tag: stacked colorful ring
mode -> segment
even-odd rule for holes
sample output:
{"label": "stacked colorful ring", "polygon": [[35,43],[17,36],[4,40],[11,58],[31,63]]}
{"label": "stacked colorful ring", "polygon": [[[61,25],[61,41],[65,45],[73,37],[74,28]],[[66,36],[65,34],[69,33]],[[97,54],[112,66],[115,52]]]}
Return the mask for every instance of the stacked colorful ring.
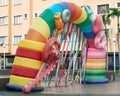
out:
{"label": "stacked colorful ring", "polygon": [[103,83],[107,83],[108,81],[108,79],[106,77],[106,72],[105,67],[106,69],[106,62],[105,64],[106,60],[105,57],[106,53],[105,55],[105,50],[98,50],[94,48],[88,48],[87,59],[86,68],[86,72],[85,70],[86,75],[83,81],[86,83],[91,84],[96,84],[97,82],[97,84],[101,83],[99,84]]}
{"label": "stacked colorful ring", "polygon": [[[10,78],[9,83],[8,85],[7,83],[7,87],[10,88],[15,88],[17,90],[22,90],[23,87],[33,80],[36,76],[42,65],[42,52],[45,45],[44,43],[30,40],[28,40],[24,39],[26,40],[21,40],[18,45],[18,47],[16,51],[16,55],[14,59],[13,65]],[[41,86],[42,83],[41,82],[33,89],[34,91],[37,90],[41,91],[44,90]]]}

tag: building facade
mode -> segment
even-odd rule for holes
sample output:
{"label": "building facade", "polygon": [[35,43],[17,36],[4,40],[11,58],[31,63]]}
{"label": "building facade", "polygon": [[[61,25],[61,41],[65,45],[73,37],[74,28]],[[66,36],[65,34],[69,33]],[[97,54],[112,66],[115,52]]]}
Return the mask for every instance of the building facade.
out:
{"label": "building facade", "polygon": [[[18,45],[19,40],[24,39],[24,38],[28,31],[31,25],[34,21],[39,15],[41,12],[50,6],[56,3],[65,2],[72,2],[80,6],[89,5],[92,9],[94,13],[94,16],[98,15],[102,15],[107,13],[108,8],[120,8],[120,0],[0,0],[0,46],[0,54],[1,56],[5,55],[8,56],[8,60],[11,56],[14,56],[16,51],[16,49]],[[109,31],[108,46],[108,52],[113,52],[113,38],[117,38],[119,36],[117,33],[117,20],[115,17],[113,20],[112,18],[111,24],[112,25],[108,26]],[[118,52],[118,42],[116,42],[116,52]],[[9,63],[9,60],[5,61]]]}

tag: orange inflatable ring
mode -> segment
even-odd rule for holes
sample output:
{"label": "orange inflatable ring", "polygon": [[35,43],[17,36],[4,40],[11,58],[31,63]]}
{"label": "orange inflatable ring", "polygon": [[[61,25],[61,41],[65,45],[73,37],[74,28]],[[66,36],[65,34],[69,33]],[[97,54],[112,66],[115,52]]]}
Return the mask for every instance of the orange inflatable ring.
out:
{"label": "orange inflatable ring", "polygon": [[[39,32],[31,28],[30,28],[27,34],[25,39],[29,40],[38,41],[39,42],[46,43],[46,38]],[[33,36],[33,34],[34,34],[34,35]]]}

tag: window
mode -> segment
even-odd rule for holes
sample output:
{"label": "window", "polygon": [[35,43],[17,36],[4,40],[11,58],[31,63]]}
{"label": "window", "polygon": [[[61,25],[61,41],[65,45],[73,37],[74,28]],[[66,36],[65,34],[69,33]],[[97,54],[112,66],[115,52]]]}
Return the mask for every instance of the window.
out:
{"label": "window", "polygon": [[0,0],[0,6],[4,6],[7,5],[8,0]]}
{"label": "window", "polygon": [[[114,54],[112,54],[108,56],[108,63],[110,67],[111,65],[113,69],[114,59]],[[119,63],[119,56],[116,52],[115,56],[116,58],[115,57],[116,67],[119,67],[120,66]]]}
{"label": "window", "polygon": [[120,2],[117,2],[117,8],[120,8]]}
{"label": "window", "polygon": [[23,15],[24,19],[28,19],[28,14],[25,14]]}
{"label": "window", "polygon": [[0,43],[1,45],[5,44],[5,42],[6,36],[0,36]]}
{"label": "window", "polygon": [[12,0],[14,1],[14,5],[17,5],[22,3],[22,1],[20,0]]}
{"label": "window", "polygon": [[6,60],[6,66],[12,66],[14,59],[14,57],[7,57]]}
{"label": "window", "polygon": [[22,37],[23,36],[14,36],[14,44],[18,44]]}
{"label": "window", "polygon": [[4,17],[0,17],[0,25],[4,25],[7,24],[7,17],[5,15]]}
{"label": "window", "polygon": [[39,16],[38,13],[34,13],[34,16],[32,17],[37,18]]}
{"label": "window", "polygon": [[103,14],[108,13],[109,8],[109,4],[104,4],[102,5],[97,5],[97,14]]}
{"label": "window", "polygon": [[22,15],[16,15],[18,16],[14,16],[14,24],[21,24],[22,22]]}

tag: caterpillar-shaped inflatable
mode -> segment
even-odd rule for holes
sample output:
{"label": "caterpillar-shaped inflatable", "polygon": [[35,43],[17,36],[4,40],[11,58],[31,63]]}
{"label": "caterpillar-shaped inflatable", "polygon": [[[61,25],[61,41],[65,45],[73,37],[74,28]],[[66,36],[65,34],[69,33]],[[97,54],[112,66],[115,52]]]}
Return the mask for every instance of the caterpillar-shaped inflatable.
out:
{"label": "caterpillar-shaped inflatable", "polygon": [[[56,58],[54,63],[49,59],[50,55],[50,54],[58,52],[59,52],[60,46],[57,40],[53,39],[53,43],[51,43],[48,39],[55,29],[56,28],[55,21],[55,14],[59,12],[61,15],[61,18],[63,13],[63,22],[70,22],[74,24],[78,27],[80,28],[81,32],[83,32],[88,41],[88,47],[89,45],[87,57],[86,72],[86,76],[84,82],[89,83],[104,83],[108,81],[105,76],[105,37],[103,33],[101,32],[102,30],[102,22],[100,18],[101,17],[96,17],[96,19],[95,20],[91,18],[92,10],[88,7],[81,7],[72,3],[66,2],[60,2],[62,3],[55,4],[51,6],[42,12],[32,25],[29,30],[25,39],[26,40],[21,40],[18,45],[18,47],[16,51],[16,54],[13,65],[9,82],[9,84],[7,84],[7,88],[9,88],[19,90],[23,90],[24,92],[28,92],[32,90],[44,90],[44,89],[41,84],[41,81],[52,71],[55,66],[56,60],[59,58]],[[38,71],[42,68],[43,64],[44,64],[43,61],[49,63],[51,62],[53,63],[49,65],[47,69],[42,71],[41,74],[37,75]],[[45,51],[43,55],[43,51],[48,49],[49,47],[51,47],[51,48],[52,52],[45,53]],[[46,49],[43,49],[47,46],[46,44],[50,45],[49,44],[49,43],[52,45],[50,46],[49,45]],[[61,28],[58,32],[60,34],[61,32]],[[54,48],[51,46],[57,46]],[[55,51],[53,50],[54,49],[58,51],[53,52]],[[67,10],[68,13],[64,12]],[[55,58],[56,54],[55,56],[51,59]],[[48,62],[46,61],[48,60],[50,61]],[[47,54],[48,56],[45,55]]]}

